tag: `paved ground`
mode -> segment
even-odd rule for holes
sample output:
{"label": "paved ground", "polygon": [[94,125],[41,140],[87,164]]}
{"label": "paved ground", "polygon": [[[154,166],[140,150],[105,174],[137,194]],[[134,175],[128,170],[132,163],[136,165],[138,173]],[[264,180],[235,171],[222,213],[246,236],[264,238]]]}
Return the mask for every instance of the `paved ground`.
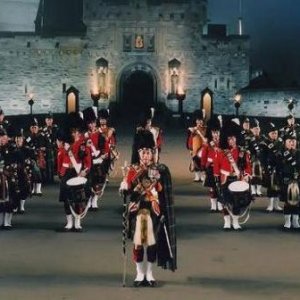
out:
{"label": "paved ground", "polygon": [[[222,217],[218,214],[209,214],[208,207],[207,191],[198,184],[192,182],[192,177],[187,168],[189,159],[188,154],[184,147],[184,132],[174,133],[166,136],[162,159],[170,168],[173,175],[178,234],[178,270],[174,273],[157,269],[155,273],[160,285],[155,289],[148,288],[138,289],[130,288],[135,272],[129,253],[127,276],[128,287],[122,289],[121,220],[121,200],[117,193],[120,177],[120,171],[111,179],[104,196],[100,211],[88,214],[84,222],[85,233],[60,233],[55,230],[64,226],[63,208],[58,202],[58,186],[45,187],[43,198],[34,198],[27,204],[27,213],[22,216],[16,216],[14,220],[15,229],[9,232],[0,230],[0,300],[25,300],[29,299],[50,300],[131,299],[205,299],[299,299],[300,289],[299,276],[300,272],[299,233],[285,233],[280,228],[284,219],[281,214],[266,214],[264,210],[267,204],[266,198],[257,199],[253,207],[250,220],[246,223],[244,232],[222,232]],[[129,158],[129,151],[132,137],[120,134],[119,145],[122,154],[120,163]]]}

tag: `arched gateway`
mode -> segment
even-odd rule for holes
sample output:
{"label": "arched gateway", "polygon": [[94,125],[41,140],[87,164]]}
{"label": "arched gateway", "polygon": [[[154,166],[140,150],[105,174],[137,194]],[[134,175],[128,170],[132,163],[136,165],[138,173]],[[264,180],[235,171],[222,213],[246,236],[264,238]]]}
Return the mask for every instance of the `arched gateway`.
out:
{"label": "arched gateway", "polygon": [[150,106],[154,106],[157,102],[158,88],[157,75],[154,69],[148,65],[139,63],[127,66],[120,72],[118,83],[118,102],[121,110],[124,115],[132,117],[136,119],[145,108]]}

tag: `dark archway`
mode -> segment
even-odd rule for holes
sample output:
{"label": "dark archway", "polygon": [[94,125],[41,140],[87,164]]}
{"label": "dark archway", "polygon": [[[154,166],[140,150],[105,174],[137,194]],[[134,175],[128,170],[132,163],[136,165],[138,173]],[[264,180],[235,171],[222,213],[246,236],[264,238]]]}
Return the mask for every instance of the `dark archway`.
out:
{"label": "dark archway", "polygon": [[156,97],[155,92],[155,87],[153,78],[152,74],[141,70],[136,70],[133,72],[128,74],[123,78],[121,86],[122,95],[121,104],[122,110],[125,115],[136,119],[145,109],[145,108],[150,106],[154,106]]}

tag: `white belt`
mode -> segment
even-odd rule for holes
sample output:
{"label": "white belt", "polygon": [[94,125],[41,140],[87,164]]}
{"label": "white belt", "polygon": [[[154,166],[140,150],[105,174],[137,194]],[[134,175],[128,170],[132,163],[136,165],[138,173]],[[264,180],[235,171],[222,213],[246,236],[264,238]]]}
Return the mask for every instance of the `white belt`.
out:
{"label": "white belt", "polygon": [[100,164],[104,161],[103,160],[102,158],[96,158],[98,159],[93,159],[93,163],[94,165],[99,164]]}

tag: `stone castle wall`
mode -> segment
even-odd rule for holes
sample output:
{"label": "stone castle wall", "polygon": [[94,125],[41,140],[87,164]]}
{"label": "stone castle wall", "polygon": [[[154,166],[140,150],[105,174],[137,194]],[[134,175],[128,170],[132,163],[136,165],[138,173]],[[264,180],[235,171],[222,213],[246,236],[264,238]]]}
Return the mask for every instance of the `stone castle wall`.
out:
{"label": "stone castle wall", "polygon": [[[117,5],[110,5],[108,1],[86,1],[84,8],[84,21],[87,26],[87,33],[85,37],[63,37],[43,38],[33,35],[20,35],[0,38],[0,63],[1,67],[0,80],[0,104],[7,114],[24,114],[29,113],[28,94],[33,92],[35,101],[32,112],[41,113],[49,111],[64,112],[66,103],[65,96],[61,85],[66,84],[67,88],[73,84],[80,92],[80,109],[91,105],[90,93],[97,79],[96,61],[102,58],[108,62],[107,86],[108,100],[100,100],[100,106],[107,107],[110,102],[120,101],[120,79],[123,71],[131,67],[151,69],[157,81],[157,101],[165,103],[173,111],[177,110],[177,100],[167,99],[170,92],[170,77],[169,62],[175,59],[180,62],[180,83],[186,92],[186,99],[183,107],[185,112],[191,112],[200,107],[201,92],[207,87],[213,92],[214,112],[229,114],[234,112],[232,101],[235,92],[249,83],[249,39],[244,36],[227,36],[215,38],[202,34],[206,19],[206,1],[192,0],[180,5],[174,3],[154,5],[156,1],[138,1],[140,6],[132,5],[132,1],[122,1]],[[145,43],[143,49],[135,49],[134,44],[137,35],[142,35]]]}

